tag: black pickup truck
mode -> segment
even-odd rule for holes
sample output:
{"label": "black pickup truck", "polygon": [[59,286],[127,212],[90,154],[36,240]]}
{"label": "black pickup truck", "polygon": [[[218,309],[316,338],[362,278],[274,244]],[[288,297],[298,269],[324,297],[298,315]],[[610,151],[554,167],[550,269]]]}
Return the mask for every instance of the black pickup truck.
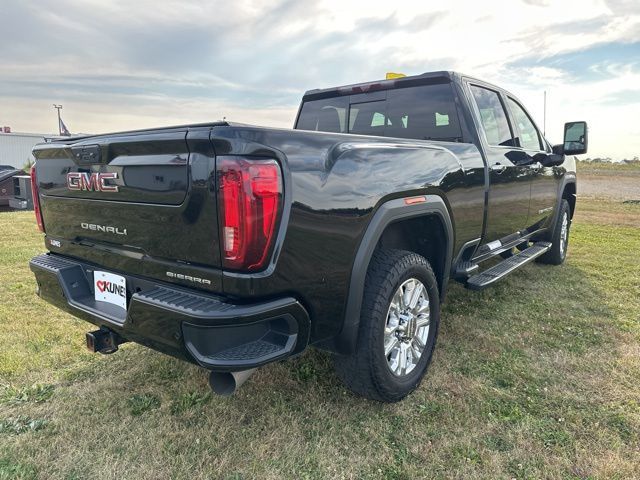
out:
{"label": "black pickup truck", "polygon": [[[379,401],[399,401],[417,387],[431,360],[439,325],[441,305],[451,278],[479,291],[534,259],[556,265],[564,262],[576,197],[575,155],[587,152],[587,131],[585,122],[566,123],[563,144],[551,146],[517,98],[500,88],[454,72],[434,72],[416,76],[310,91],[304,95],[293,130],[220,122],[63,139],[34,147],[36,164],[32,172],[35,212],[48,252],[30,261],[41,298],[100,327],[86,336],[90,350],[110,354],[124,341],[133,341],[208,369],[213,390],[230,394],[257,367],[301,353],[310,345],[333,352],[338,375],[353,392]],[[482,270],[481,263],[497,257],[500,262]]]}

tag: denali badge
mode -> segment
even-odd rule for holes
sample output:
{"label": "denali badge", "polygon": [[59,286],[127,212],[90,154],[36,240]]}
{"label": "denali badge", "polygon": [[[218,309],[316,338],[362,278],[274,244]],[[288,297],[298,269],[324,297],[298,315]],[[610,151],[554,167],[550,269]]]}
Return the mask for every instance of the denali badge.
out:
{"label": "denali badge", "polygon": [[186,280],[188,281],[205,285],[211,285],[211,281],[207,279],[200,278],[167,271],[166,274],[168,277],[182,280]]}
{"label": "denali badge", "polygon": [[80,191],[84,190],[89,191],[114,192],[118,192],[119,188],[117,185],[107,185],[105,180],[118,179],[118,174],[114,172],[110,173],[91,173],[91,174],[84,172],[71,172],[67,174],[67,186],[69,190]]}
{"label": "denali badge", "polygon": [[553,210],[553,207],[548,207],[546,208],[540,209],[538,212],[538,214],[542,214]]}
{"label": "denali badge", "polygon": [[81,228],[88,230],[115,234],[120,235],[127,235],[127,229],[120,229],[119,227],[99,225],[95,224],[85,223],[84,222],[80,224]]}

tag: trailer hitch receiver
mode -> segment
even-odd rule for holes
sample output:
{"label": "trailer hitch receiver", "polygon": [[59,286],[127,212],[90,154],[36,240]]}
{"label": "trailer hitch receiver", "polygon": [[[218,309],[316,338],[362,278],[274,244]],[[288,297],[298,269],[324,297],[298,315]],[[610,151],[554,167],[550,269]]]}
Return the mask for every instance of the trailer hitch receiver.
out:
{"label": "trailer hitch receiver", "polygon": [[101,328],[101,329],[86,333],[87,349],[92,352],[96,352],[104,354],[110,354],[117,351],[119,345],[128,341],[118,334],[106,328]]}

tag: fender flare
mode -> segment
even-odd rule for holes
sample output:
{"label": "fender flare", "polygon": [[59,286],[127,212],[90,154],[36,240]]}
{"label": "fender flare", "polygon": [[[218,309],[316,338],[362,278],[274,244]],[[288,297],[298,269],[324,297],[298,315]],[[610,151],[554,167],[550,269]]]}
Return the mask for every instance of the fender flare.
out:
{"label": "fender flare", "polygon": [[[555,209],[552,220],[550,225],[555,227],[557,220],[560,210],[561,202],[563,197],[563,193],[567,185],[571,184],[575,185],[577,191],[577,182],[575,173],[571,172],[567,172],[564,176],[562,180],[559,184],[557,195],[557,206]],[[550,228],[550,235],[553,235],[552,229],[554,228]]]}
{"label": "fender flare", "polygon": [[354,351],[357,343],[361,309],[365,285],[365,279],[369,264],[376,246],[385,229],[394,222],[411,218],[437,215],[444,226],[447,250],[443,272],[441,299],[448,279],[453,255],[454,235],[453,225],[449,211],[442,197],[435,195],[425,195],[426,202],[407,205],[404,198],[391,200],[381,205],[375,213],[363,236],[356,254],[351,273],[342,330],[335,339],[335,349],[338,353],[346,354]]}

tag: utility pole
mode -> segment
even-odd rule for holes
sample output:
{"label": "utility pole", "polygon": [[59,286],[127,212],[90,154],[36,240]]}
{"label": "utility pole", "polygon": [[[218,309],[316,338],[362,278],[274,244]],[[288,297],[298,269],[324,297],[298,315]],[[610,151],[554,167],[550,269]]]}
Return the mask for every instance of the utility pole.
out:
{"label": "utility pole", "polygon": [[63,107],[64,106],[60,105],[53,104],[53,106],[57,111],[58,123],[59,135],[62,136],[61,124],[61,120],[60,111]]}
{"label": "utility pole", "polygon": [[546,89],[544,92],[544,96],[543,119],[543,135],[546,136]]}

